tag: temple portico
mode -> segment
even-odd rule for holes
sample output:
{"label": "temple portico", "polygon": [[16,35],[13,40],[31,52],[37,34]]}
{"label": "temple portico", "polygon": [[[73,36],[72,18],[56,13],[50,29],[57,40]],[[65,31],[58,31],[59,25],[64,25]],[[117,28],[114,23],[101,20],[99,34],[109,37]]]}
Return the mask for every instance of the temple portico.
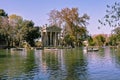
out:
{"label": "temple portico", "polygon": [[59,35],[61,31],[61,28],[55,26],[52,26],[48,27],[43,27],[41,30],[41,34],[42,42],[43,46],[54,46],[54,47],[59,45],[58,36],[59,38],[58,34]]}

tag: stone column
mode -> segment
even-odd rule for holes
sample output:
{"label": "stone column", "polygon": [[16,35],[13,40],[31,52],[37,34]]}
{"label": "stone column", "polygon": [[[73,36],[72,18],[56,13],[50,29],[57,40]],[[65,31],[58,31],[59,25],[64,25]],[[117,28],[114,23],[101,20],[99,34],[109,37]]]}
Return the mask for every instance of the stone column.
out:
{"label": "stone column", "polygon": [[41,37],[42,45],[44,48],[44,43],[43,32],[41,30]]}
{"label": "stone column", "polygon": [[43,32],[43,43],[45,47],[45,32]]}
{"label": "stone column", "polygon": [[48,32],[46,32],[46,46],[48,46]]}
{"label": "stone column", "polygon": [[56,38],[57,40],[56,35],[56,31],[55,33],[55,39],[53,40],[55,40],[54,44],[55,42],[54,46],[56,46]]}
{"label": "stone column", "polygon": [[50,47],[52,44],[52,32],[50,32]]}
{"label": "stone column", "polygon": [[58,31],[56,34],[56,46],[58,46]]}

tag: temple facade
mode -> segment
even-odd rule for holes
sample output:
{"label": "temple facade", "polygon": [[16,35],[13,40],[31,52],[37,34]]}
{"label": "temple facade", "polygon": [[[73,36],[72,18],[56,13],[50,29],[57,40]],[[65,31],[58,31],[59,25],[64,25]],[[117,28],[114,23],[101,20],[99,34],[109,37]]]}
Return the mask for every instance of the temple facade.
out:
{"label": "temple facade", "polygon": [[53,46],[54,47],[59,45],[59,36],[61,32],[61,28],[60,27],[52,26],[46,27],[48,26],[45,26],[41,28],[40,33],[41,31],[41,36],[42,44],[44,47],[51,46]]}

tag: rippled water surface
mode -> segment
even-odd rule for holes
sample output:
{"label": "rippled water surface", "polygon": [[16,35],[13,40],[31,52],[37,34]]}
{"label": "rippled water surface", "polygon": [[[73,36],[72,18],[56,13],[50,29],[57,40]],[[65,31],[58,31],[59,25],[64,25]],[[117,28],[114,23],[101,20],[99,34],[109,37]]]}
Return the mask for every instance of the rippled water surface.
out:
{"label": "rippled water surface", "polygon": [[45,50],[27,51],[15,51],[11,52],[8,50],[0,50],[0,80],[120,80],[120,50],[112,49],[108,47],[104,48],[106,49],[101,49],[100,51],[96,52],[92,52],[84,53],[82,52],[83,50],[79,48],[75,49],[67,49],[49,50]]}

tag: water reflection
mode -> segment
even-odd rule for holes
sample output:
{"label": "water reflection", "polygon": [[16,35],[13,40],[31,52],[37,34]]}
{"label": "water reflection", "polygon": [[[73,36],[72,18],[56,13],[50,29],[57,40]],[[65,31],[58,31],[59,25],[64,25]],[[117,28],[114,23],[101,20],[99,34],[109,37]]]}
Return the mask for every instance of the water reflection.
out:
{"label": "water reflection", "polygon": [[115,62],[116,67],[120,69],[120,49],[118,48],[119,49],[111,48],[111,56],[114,57],[112,61],[113,61],[114,64]]}
{"label": "water reflection", "polygon": [[119,64],[114,61],[118,58],[115,57],[116,55],[115,51],[114,53],[112,53],[110,48],[108,47],[107,47],[101,52],[103,52],[102,55],[103,53],[102,57],[99,52],[91,53],[87,54],[89,55],[87,58],[89,62],[88,67],[89,67],[88,71],[90,75],[89,78],[89,80],[100,80],[98,79],[105,80],[119,80],[120,78],[118,74],[119,73],[120,73],[119,69],[117,68],[116,64]]}
{"label": "water reflection", "polygon": [[34,53],[28,52],[30,53],[26,53],[21,51],[10,52],[12,51],[4,52],[6,51],[0,51],[1,53],[0,54],[3,54],[7,56],[3,58],[0,58],[0,75],[1,79],[10,80],[16,79],[20,79],[24,78],[28,75],[30,74],[31,76],[30,70],[31,72],[33,68],[34,69],[35,64],[34,66],[34,55],[31,55]]}
{"label": "water reflection", "polygon": [[69,79],[74,80],[80,80],[78,79],[86,80],[87,78],[87,63],[86,59],[82,53],[81,51],[83,50],[75,49],[61,50],[63,49],[59,50],[48,51],[50,50],[46,51],[48,50],[40,51],[36,51],[35,54],[36,60],[36,64],[39,66],[40,70],[39,74],[37,74],[41,76],[35,76],[38,77],[41,79],[43,78],[44,80],[44,78],[48,80],[71,80]]}
{"label": "water reflection", "polygon": [[102,49],[98,52],[92,52],[84,53],[82,52],[83,50],[79,48],[75,49],[69,49],[43,50],[27,51],[21,52],[23,51],[12,52],[4,50],[0,50],[0,79],[3,80],[26,80],[119,80],[120,78],[119,76],[120,72],[120,53],[119,49],[114,49],[107,47],[103,49]]}

